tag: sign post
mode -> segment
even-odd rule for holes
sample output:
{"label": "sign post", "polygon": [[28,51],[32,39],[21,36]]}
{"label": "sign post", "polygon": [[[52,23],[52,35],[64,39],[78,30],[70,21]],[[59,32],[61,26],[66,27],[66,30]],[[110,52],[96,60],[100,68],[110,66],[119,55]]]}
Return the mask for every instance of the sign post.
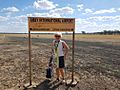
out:
{"label": "sign post", "polygon": [[30,85],[32,85],[32,84],[31,75],[32,77],[31,72],[31,35],[29,30],[29,72],[30,76],[29,74]]}
{"label": "sign post", "polygon": [[35,17],[28,17],[28,32],[29,36],[28,34],[29,38],[29,85],[32,85],[32,76],[31,61],[31,31],[36,32],[36,31],[43,32],[73,32],[73,36],[72,47],[72,82],[74,82],[74,49],[75,33],[75,18],[51,18]]}
{"label": "sign post", "polygon": [[74,49],[75,41],[74,43],[75,39],[75,32],[73,30],[73,35],[72,48],[72,82],[74,82]]}
{"label": "sign post", "polygon": [[31,76],[32,77],[31,73],[32,75],[31,71],[32,73],[31,66],[31,35],[29,27],[30,27],[30,22],[28,22],[28,35],[29,39],[28,44],[29,42],[28,46],[29,44],[29,85],[32,85],[32,81],[31,78],[32,80]]}

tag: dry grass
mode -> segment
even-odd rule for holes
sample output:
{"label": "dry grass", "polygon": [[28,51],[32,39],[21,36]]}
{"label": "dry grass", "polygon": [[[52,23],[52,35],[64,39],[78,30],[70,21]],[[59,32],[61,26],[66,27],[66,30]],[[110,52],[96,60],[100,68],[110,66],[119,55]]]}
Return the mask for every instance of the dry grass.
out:
{"label": "dry grass", "polygon": [[[103,43],[111,44],[120,45],[120,35],[89,35],[91,34],[84,35],[80,34],[76,34],[75,36],[75,40],[80,41],[85,41],[89,42],[87,41],[92,42],[105,42]],[[2,40],[7,37],[23,37],[28,38],[28,34],[0,34],[0,39],[2,39]],[[52,34],[31,34],[31,37],[34,38],[40,38],[53,39],[54,37],[54,35]],[[68,40],[72,40],[72,35],[63,35],[62,39]]]}
{"label": "dry grass", "polygon": [[[94,34],[90,35],[91,34],[84,35],[80,34],[76,34],[75,37],[77,40],[80,39],[104,39],[102,40],[106,39],[110,39],[119,40],[120,39],[120,35],[92,35]],[[54,37],[53,34],[31,34],[32,37],[47,38],[53,38]],[[23,37],[28,37],[28,34],[0,34],[0,37],[6,36],[10,36]],[[63,38],[68,38],[66,39],[72,38],[72,35],[63,35]]]}

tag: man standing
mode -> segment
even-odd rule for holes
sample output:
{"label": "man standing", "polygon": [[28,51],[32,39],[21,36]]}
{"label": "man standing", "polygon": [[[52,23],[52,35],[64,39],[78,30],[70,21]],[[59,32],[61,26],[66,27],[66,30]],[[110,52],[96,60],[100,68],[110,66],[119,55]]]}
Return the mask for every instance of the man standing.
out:
{"label": "man standing", "polygon": [[60,77],[61,74],[62,80],[66,81],[63,79],[65,79],[64,76],[64,72],[65,74],[64,69],[65,65],[65,61],[64,61],[66,58],[68,51],[69,48],[65,41],[61,40],[62,34],[60,33],[56,33],[54,34],[55,40],[53,40],[52,47],[53,45],[53,50],[55,55],[55,59],[56,71],[57,80],[59,81]]}

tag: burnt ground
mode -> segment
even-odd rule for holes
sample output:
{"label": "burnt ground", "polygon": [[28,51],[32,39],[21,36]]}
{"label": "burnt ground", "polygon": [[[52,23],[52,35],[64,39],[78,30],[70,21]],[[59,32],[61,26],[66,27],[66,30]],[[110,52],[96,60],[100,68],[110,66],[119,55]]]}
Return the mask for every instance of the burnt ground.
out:
{"label": "burnt ground", "polygon": [[[53,39],[32,38],[32,80],[33,86],[29,87],[24,87],[24,85],[29,83],[29,67],[28,46],[28,39],[24,37],[8,37],[3,40],[1,40],[0,45],[0,90],[120,90],[120,46],[116,45],[108,44],[104,42],[97,42],[79,41],[75,41],[75,74],[74,74],[77,79],[79,79],[79,83],[75,86],[74,87],[68,86],[65,85],[55,81],[55,76],[50,80],[46,79],[45,76],[45,70],[47,67],[48,62],[50,57],[50,46]],[[72,51],[72,41],[70,40],[65,40],[68,44],[70,46],[70,50],[68,56],[66,60],[66,69],[65,67],[66,75],[66,79],[70,79],[71,75],[71,71]]]}

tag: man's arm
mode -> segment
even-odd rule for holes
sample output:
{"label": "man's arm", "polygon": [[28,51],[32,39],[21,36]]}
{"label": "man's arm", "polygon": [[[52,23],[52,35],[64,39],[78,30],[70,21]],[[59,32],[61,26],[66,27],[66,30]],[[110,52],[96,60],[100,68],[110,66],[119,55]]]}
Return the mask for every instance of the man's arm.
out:
{"label": "man's arm", "polygon": [[65,51],[64,52],[64,57],[66,58],[67,53],[68,55],[69,46],[64,42],[63,41],[63,46]]}

